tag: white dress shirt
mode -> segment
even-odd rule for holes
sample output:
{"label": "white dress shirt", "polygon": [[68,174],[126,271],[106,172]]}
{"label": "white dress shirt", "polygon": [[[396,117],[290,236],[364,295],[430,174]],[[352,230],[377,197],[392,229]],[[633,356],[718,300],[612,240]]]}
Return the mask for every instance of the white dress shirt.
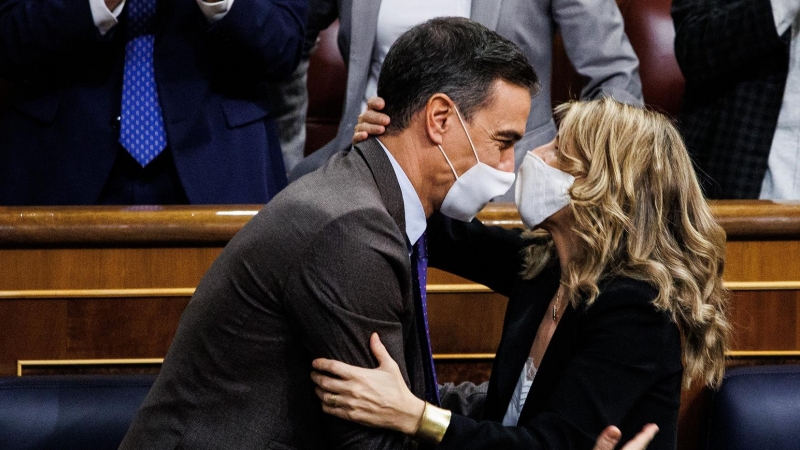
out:
{"label": "white dress shirt", "polygon": [[534,379],[538,370],[534,364],[532,357],[528,357],[523,368],[503,419],[502,425],[509,427],[517,426],[521,412],[523,408]]}
{"label": "white dress shirt", "polygon": [[410,245],[415,244],[426,230],[427,224],[427,220],[423,206],[416,191],[402,168],[393,156],[383,144],[378,139],[378,141],[388,157],[391,163],[400,186],[404,204],[404,209],[406,229],[405,231]]}
{"label": "white dress shirt", "polygon": [[760,199],[800,199],[800,37],[800,0],[771,0],[772,9],[777,31],[780,36],[791,27],[790,57],[788,74],[781,107],[768,159],[768,168],[763,181],[760,195]]}
{"label": "white dress shirt", "polygon": [[377,24],[376,38],[372,54],[370,72],[361,111],[366,110],[367,100],[376,95],[379,74],[384,60],[391,46],[400,35],[414,26],[436,17],[456,16],[470,18],[472,0],[382,0],[380,7]]}

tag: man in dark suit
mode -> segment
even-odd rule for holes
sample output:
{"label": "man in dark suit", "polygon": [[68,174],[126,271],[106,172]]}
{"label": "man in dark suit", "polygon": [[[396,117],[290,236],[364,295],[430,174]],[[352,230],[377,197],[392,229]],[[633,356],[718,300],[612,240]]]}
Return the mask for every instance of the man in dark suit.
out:
{"label": "man in dark suit", "polygon": [[450,18],[427,22],[403,35],[388,54],[378,87],[394,120],[383,137],[370,139],[286,188],[233,238],[202,280],[183,315],[160,374],[122,443],[121,449],[186,448],[279,449],[360,448],[403,448],[410,444],[403,435],[345,422],[323,414],[310,379],[312,358],[324,356],[371,368],[376,366],[369,347],[369,334],[377,331],[400,367],[407,384],[419,397],[437,395],[424,314],[424,287],[421,237],[426,226],[426,217],[438,210],[468,221],[492,198],[503,193],[513,183],[514,143],[523,136],[532,96],[539,89],[535,73],[517,47],[486,28],[468,20]]}
{"label": "man in dark suit", "polygon": [[675,49],[677,60],[686,79],[686,88],[680,120],[680,126],[701,178],[706,195],[713,198],[800,198],[800,173],[796,170],[800,145],[800,122],[796,113],[800,105],[800,49],[794,49],[793,75],[787,85],[787,77],[790,73],[790,46],[797,46],[799,1],[795,0],[673,0],[672,11],[676,32]]}
{"label": "man in dark suit", "polygon": [[[10,105],[0,124],[0,205],[125,203],[265,203],[286,184],[285,173],[275,127],[267,104],[257,89],[264,80],[281,78],[292,71],[298,61],[303,41],[307,5],[305,0],[229,0],[208,4],[203,0],[83,0],[0,0],[0,76],[11,80]],[[155,158],[134,159],[134,151],[122,144],[126,118],[123,85],[138,85],[128,82],[128,51],[135,37],[151,36],[150,57],[137,67],[153,71],[156,97],[151,106],[160,107],[160,143]],[[142,31],[135,31],[130,12],[147,1],[153,18]],[[132,92],[132,100],[143,99],[142,93]],[[151,109],[143,116],[154,117]]]}

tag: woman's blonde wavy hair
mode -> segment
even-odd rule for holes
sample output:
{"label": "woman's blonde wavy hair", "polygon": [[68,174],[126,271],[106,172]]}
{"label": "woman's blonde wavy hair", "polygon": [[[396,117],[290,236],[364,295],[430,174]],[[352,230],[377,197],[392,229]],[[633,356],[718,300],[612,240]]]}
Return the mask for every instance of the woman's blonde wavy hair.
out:
{"label": "woman's blonde wavy hair", "polygon": [[[656,307],[669,312],[681,331],[683,346],[684,388],[688,388],[692,380],[699,378],[708,386],[717,387],[722,379],[730,325],[726,313],[729,294],[723,287],[721,277],[724,267],[725,233],[713,217],[702,193],[680,134],[666,117],[658,113],[626,105],[607,98],[584,102],[570,102],[556,108],[556,117],[560,119],[559,148],[570,148],[572,156],[559,152],[559,158],[565,170],[577,178],[570,191],[572,212],[575,220],[574,231],[579,239],[580,254],[562,275],[572,295],[573,305],[583,301],[590,306],[599,295],[598,282],[604,278],[620,275],[646,281],[657,289]],[[528,247],[526,277],[533,277],[556,258],[552,243],[546,233],[532,232],[534,244]]]}

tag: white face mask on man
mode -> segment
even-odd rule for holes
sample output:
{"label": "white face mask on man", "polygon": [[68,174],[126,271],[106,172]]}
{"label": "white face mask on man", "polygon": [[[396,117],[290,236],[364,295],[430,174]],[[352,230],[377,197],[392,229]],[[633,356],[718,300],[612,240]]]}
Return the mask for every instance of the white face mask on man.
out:
{"label": "white face mask on man", "polygon": [[541,158],[532,152],[528,152],[518,170],[518,178],[515,190],[515,199],[522,221],[526,227],[531,228],[539,225],[549,217],[570,204],[571,200],[568,193],[575,179],[572,175],[546,164]]}
{"label": "white face mask on man", "polygon": [[439,147],[454,175],[456,180],[447,193],[440,208],[441,212],[448,217],[465,222],[471,221],[484,207],[491,199],[506,193],[514,182],[515,174],[499,170],[481,162],[458,109],[454,108],[466,135],[478,163],[469,169],[459,177],[441,145]]}

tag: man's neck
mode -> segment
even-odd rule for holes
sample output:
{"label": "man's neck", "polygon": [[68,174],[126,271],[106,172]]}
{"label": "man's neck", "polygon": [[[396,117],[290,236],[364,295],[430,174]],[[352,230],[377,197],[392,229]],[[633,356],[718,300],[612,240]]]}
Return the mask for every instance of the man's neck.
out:
{"label": "man's neck", "polygon": [[381,142],[392,155],[405,173],[415,190],[422,204],[426,217],[430,216],[438,206],[435,197],[436,187],[431,185],[433,178],[430,169],[426,168],[424,155],[426,150],[417,140],[412,137],[410,132],[406,132],[396,135],[386,135],[379,138]]}

